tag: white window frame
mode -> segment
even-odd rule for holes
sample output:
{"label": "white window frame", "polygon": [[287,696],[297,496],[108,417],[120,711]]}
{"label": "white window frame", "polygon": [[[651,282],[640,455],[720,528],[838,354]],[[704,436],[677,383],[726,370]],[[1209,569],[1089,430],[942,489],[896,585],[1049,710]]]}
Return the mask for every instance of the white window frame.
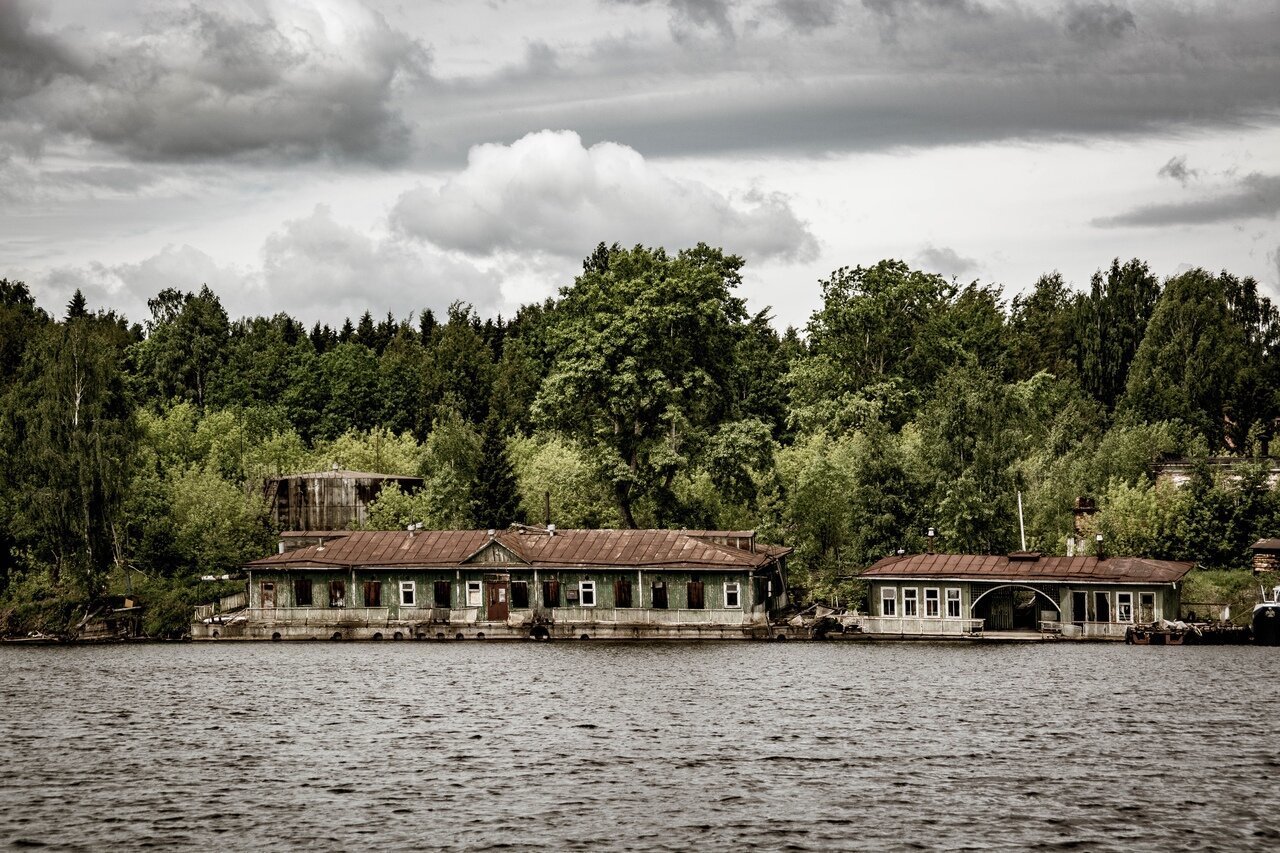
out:
{"label": "white window frame", "polygon": [[[924,588],[924,614],[925,618],[941,618],[941,593],[939,588]],[[931,603],[933,612],[929,612]],[[932,598],[929,596],[932,592]]]}
{"label": "white window frame", "polygon": [[[593,581],[579,581],[579,606],[584,607],[596,607],[596,583]],[[587,601],[588,593],[590,596],[590,602]]]}
{"label": "white window frame", "polygon": [[[946,588],[945,593],[945,603],[944,618],[954,619],[963,618],[962,592],[960,588]],[[955,603],[955,612],[953,616],[951,610],[951,605]]]}
{"label": "white window frame", "polygon": [[[1118,623],[1133,623],[1134,617],[1133,592],[1117,592],[1115,596],[1114,617],[1114,621]],[[1127,618],[1125,618],[1124,613],[1127,609]]]}
{"label": "white window frame", "polygon": [[1155,592],[1146,592],[1140,591],[1138,594],[1138,601],[1137,614],[1140,615],[1142,607],[1142,601],[1144,597],[1150,597],[1151,603],[1151,607],[1152,621],[1157,621],[1161,618],[1158,609],[1158,598]]}
{"label": "white window frame", "polygon": [[[724,607],[727,609],[741,609],[742,605],[741,596],[741,584],[737,582],[726,582],[724,585]],[[734,602],[730,604],[730,597],[731,593],[734,598]]]}
{"label": "white window frame", "polygon": [[399,584],[399,598],[401,606],[416,606],[416,582],[412,581],[401,581]]}
{"label": "white window frame", "polygon": [[[902,618],[920,618],[919,595],[919,588],[911,588],[907,587],[902,589]],[[908,612],[909,609],[914,612]]]}
{"label": "white window frame", "polygon": [[481,581],[466,581],[466,607],[479,607],[483,606],[483,590]]}
{"label": "white window frame", "polygon": [[[888,618],[897,618],[898,614],[897,601],[897,587],[882,587],[880,598],[880,616]],[[885,607],[886,603],[890,605],[887,612]]]}

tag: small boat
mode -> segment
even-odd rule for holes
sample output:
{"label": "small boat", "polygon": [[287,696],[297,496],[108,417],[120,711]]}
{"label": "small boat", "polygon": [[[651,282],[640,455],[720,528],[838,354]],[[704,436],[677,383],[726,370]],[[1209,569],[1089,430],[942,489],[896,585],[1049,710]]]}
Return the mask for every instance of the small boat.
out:
{"label": "small boat", "polygon": [[1262,589],[1259,603],[1255,605],[1252,615],[1252,630],[1254,642],[1259,645],[1274,646],[1280,646],[1280,584],[1270,590]]}

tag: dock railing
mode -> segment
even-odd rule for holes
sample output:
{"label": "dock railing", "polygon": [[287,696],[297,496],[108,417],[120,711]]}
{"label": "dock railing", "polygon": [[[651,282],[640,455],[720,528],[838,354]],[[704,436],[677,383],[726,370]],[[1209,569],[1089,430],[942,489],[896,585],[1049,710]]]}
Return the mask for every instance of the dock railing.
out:
{"label": "dock railing", "polygon": [[1045,633],[1056,633],[1065,638],[1118,638],[1123,639],[1128,628],[1132,627],[1132,623],[1124,622],[1100,622],[1092,621],[1078,622],[1048,620],[1040,622],[1040,630]]}
{"label": "dock railing", "polygon": [[907,636],[974,636],[982,633],[984,620],[959,618],[888,617],[867,615],[855,617],[855,623],[864,633]]}

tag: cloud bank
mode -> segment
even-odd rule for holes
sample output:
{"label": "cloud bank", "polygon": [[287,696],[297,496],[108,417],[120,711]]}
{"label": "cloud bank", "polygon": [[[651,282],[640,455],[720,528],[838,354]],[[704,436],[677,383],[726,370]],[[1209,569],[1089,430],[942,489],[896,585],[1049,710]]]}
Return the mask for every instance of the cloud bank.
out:
{"label": "cloud bank", "polygon": [[1280,176],[1252,173],[1241,178],[1229,189],[1215,194],[1183,202],[1143,205],[1115,216],[1094,220],[1093,225],[1106,228],[1131,226],[1152,227],[1175,225],[1201,225],[1260,218],[1273,219],[1280,211]]}

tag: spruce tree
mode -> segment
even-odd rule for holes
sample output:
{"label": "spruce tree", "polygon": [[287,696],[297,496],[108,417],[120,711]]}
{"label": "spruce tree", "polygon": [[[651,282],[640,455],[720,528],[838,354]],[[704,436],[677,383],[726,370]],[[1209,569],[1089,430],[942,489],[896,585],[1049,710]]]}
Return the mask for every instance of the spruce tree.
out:
{"label": "spruce tree", "polygon": [[471,501],[472,519],[479,529],[504,529],[514,522],[523,521],[523,514],[520,509],[515,473],[507,453],[505,440],[498,417],[490,416],[485,421],[482,439],[480,466],[473,483]]}
{"label": "spruce tree", "polygon": [[87,306],[87,302],[80,289],[76,289],[72,298],[68,304],[65,320],[68,321],[88,316]]}

